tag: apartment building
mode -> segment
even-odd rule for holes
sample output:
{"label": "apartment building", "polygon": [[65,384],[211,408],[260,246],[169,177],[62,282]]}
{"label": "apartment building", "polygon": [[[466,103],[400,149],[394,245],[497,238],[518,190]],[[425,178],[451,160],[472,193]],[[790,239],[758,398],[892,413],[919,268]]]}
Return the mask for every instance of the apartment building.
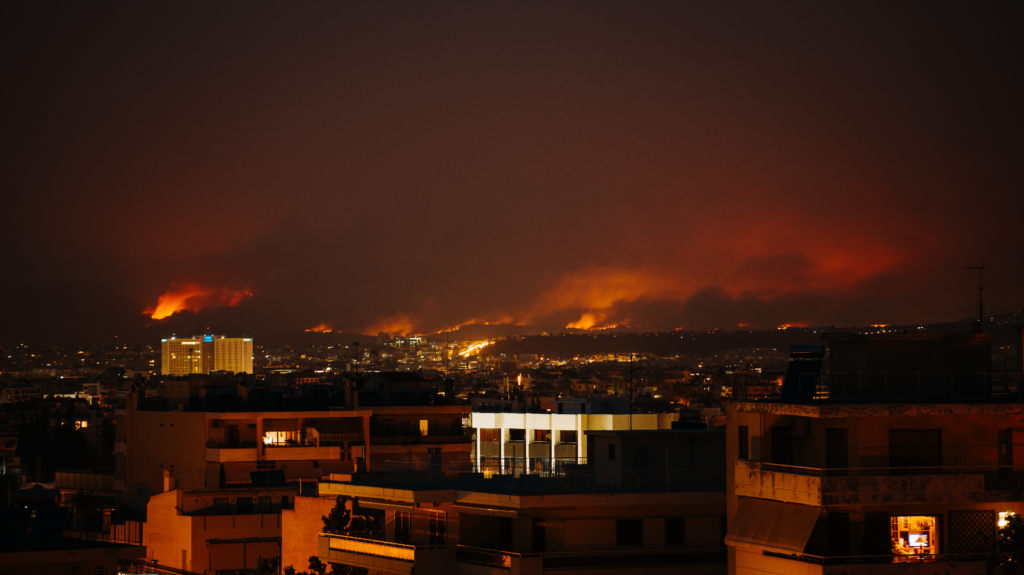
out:
{"label": "apartment building", "polygon": [[254,474],[263,476],[264,482],[250,480],[244,489],[179,489],[170,479],[167,490],[152,497],[147,505],[147,519],[143,529],[143,539],[147,560],[177,569],[211,575],[224,572],[235,573],[243,569],[255,569],[259,558],[280,558],[282,537],[281,512],[293,506],[297,491],[286,484],[283,472],[277,472],[277,482],[273,472],[258,470]]}
{"label": "apartment building", "polygon": [[512,405],[504,402],[496,402],[490,405],[478,404],[471,414],[471,424],[476,438],[473,446],[474,458],[478,463],[478,469],[486,473],[502,474],[515,470],[522,473],[546,474],[556,472],[561,464],[585,462],[597,436],[586,436],[587,431],[612,430],[671,430],[672,422],[678,420],[678,413],[630,414],[628,402],[605,397],[559,399],[554,412],[515,411]]}
{"label": "apartment building", "polygon": [[840,335],[827,338],[829,349],[795,349],[780,401],[735,401],[727,403],[727,467],[729,574],[990,573],[998,531],[1007,514],[1024,513],[1024,406],[1018,396],[1020,372],[991,372],[991,335]]}
{"label": "apartment building", "polygon": [[349,565],[384,574],[477,573],[535,574],[554,573],[569,568],[590,574],[663,573],[724,574],[726,569],[724,545],[725,515],[723,432],[704,430],[588,431],[594,438],[591,465],[565,469],[565,474],[496,474],[486,479],[481,473],[465,473],[453,466],[426,466],[414,471],[389,470],[384,478],[319,483],[322,496],[343,495],[355,499],[359,507],[384,512],[383,531],[373,536],[318,533],[318,557],[325,563]]}
{"label": "apartment building", "polygon": [[253,338],[231,338],[221,335],[207,334],[190,338],[169,337],[161,340],[161,374],[178,376],[194,374],[204,374],[216,371],[224,371],[232,373],[253,373]]}

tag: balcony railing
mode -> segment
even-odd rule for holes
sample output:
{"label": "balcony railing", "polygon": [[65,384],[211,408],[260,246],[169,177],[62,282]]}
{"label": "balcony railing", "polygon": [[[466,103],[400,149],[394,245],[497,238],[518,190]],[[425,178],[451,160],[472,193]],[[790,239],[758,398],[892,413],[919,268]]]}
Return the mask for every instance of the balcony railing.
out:
{"label": "balcony railing", "polygon": [[403,561],[414,561],[416,546],[405,544],[395,543],[373,539],[366,539],[344,535],[321,533],[320,537],[325,537],[329,539],[328,545],[331,550],[381,557]]}
{"label": "balcony railing", "polygon": [[397,436],[371,436],[371,445],[412,445],[435,444],[445,444],[468,443],[472,443],[472,435],[464,434],[457,435],[427,435],[423,436],[419,435]]}
{"label": "balcony railing", "polygon": [[483,457],[478,460],[474,458],[443,461],[439,463],[413,459],[386,461],[385,466],[390,481],[405,482],[422,480],[428,477],[439,477],[448,480],[468,478],[473,479],[481,479],[476,474],[481,474],[485,478],[503,474],[516,477],[526,474],[532,474],[540,476],[559,476],[586,464],[588,458],[513,458]]}
{"label": "balcony railing", "polygon": [[736,471],[755,471],[784,473],[803,476],[823,478],[875,477],[933,475],[980,475],[984,477],[984,490],[989,491],[1024,489],[1024,470],[1005,466],[946,466],[924,467],[870,467],[848,468],[816,468],[745,461],[736,461]]}
{"label": "balcony railing", "polygon": [[432,484],[462,481],[484,481],[487,489],[502,489],[541,494],[580,493],[661,492],[676,492],[721,491],[725,489],[725,469],[604,470],[598,471],[579,465],[565,466],[562,475],[545,475],[534,473],[522,473],[517,477],[513,473],[495,474],[485,480],[486,475],[475,471],[476,467],[471,459],[433,464],[420,461],[386,461],[386,481],[390,483],[423,483]]}
{"label": "balcony railing", "polygon": [[206,448],[225,449],[234,449],[253,448],[257,447],[257,441],[206,441]]}
{"label": "balcony railing", "polygon": [[319,446],[341,446],[346,443],[359,442],[363,441],[363,433],[333,434],[321,433],[319,436]]}
{"label": "balcony railing", "polygon": [[932,563],[945,562],[954,563],[991,561],[997,556],[993,553],[960,553],[897,555],[825,556],[806,554],[789,554],[767,551],[763,551],[763,555],[818,565],[888,564],[897,563]]}
{"label": "balcony railing", "polygon": [[796,390],[789,388],[784,391],[783,400],[812,398],[816,401],[894,402],[911,401],[1003,401],[1016,399],[1018,387],[1022,380],[1022,372],[832,372],[797,374]]}
{"label": "balcony railing", "polygon": [[543,567],[547,569],[600,567],[653,566],[708,564],[726,564],[726,549],[721,547],[689,548],[676,546],[631,548],[621,549],[604,546],[590,549],[537,553],[519,553],[460,545],[456,549],[457,562],[482,565],[495,568],[510,569],[514,559],[523,559],[538,558],[543,560]]}

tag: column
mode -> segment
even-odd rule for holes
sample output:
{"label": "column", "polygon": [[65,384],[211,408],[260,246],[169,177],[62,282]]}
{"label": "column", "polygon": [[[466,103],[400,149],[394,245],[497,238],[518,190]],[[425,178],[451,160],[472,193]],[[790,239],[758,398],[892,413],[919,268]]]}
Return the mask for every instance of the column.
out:
{"label": "column", "polygon": [[265,446],[263,441],[264,437],[264,419],[261,415],[257,416],[256,433],[257,455],[257,460],[264,460]]}
{"label": "column", "polygon": [[582,458],[584,457],[583,449],[585,437],[583,433],[582,414],[576,414],[577,443],[576,450],[577,463],[580,463]]}
{"label": "column", "polygon": [[549,429],[550,451],[549,475],[553,476],[555,472],[555,451],[556,435],[554,414],[549,414]]}
{"label": "column", "polygon": [[505,447],[508,430],[505,426],[500,428],[499,443],[499,470],[500,474],[505,474]]}
{"label": "column", "polygon": [[481,439],[482,429],[474,427],[475,433],[475,462],[474,464],[476,468],[474,471],[482,473],[483,471],[481,467]]}
{"label": "column", "polygon": [[524,473],[529,474],[530,472],[529,458],[530,454],[531,436],[531,431],[529,423],[529,413],[523,413],[523,419],[525,428],[524,433],[525,442],[524,443]]}

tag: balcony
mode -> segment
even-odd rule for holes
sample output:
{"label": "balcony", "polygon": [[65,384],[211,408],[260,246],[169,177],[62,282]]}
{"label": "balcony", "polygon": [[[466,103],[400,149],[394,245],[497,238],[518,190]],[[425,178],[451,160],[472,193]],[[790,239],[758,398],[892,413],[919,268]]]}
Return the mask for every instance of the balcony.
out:
{"label": "balcony", "polygon": [[205,460],[212,463],[219,463],[239,461],[253,461],[257,459],[257,443],[254,441],[209,441],[206,443]]}
{"label": "balcony", "polygon": [[458,434],[456,435],[430,435],[384,436],[371,436],[371,445],[428,445],[441,444],[472,443],[472,435],[464,434]]}
{"label": "balcony", "polygon": [[473,460],[444,461],[440,464],[414,460],[386,461],[386,483],[417,483],[434,484],[453,483],[453,489],[458,482],[487,482],[476,487],[535,494],[684,492],[720,492],[725,490],[725,469],[612,470],[599,471],[579,465],[573,460],[563,463],[555,460],[556,473],[545,472],[542,466],[545,462],[550,465],[551,460],[526,460],[519,458],[518,465],[528,463],[535,466],[528,469],[512,467],[517,461],[498,462],[489,460],[477,466]]}
{"label": "balcony", "polygon": [[[985,500],[1004,500],[997,492],[1024,490],[1024,470],[990,466],[892,467],[825,469],[743,461],[736,461],[734,481],[736,495],[816,506],[923,503],[949,503]],[[1008,492],[1005,501],[1013,497]]]}
{"label": "balcony", "polygon": [[446,560],[453,550],[434,546],[419,546],[334,534],[320,533],[318,555],[323,562],[338,563],[366,569],[372,572],[380,572],[410,575],[417,571],[416,566],[422,572],[444,572]]}
{"label": "balcony", "polygon": [[948,554],[901,556],[886,555],[880,556],[821,556],[805,554],[789,555],[765,551],[761,554],[742,552],[738,553],[736,558],[737,572],[745,572],[749,569],[756,569],[758,573],[765,570],[781,573],[799,573],[809,575],[844,575],[850,573],[870,573],[878,575],[896,575],[911,572],[917,575],[943,575],[954,572],[965,575],[988,575],[987,562],[993,558],[992,554]]}
{"label": "balcony", "polygon": [[457,572],[462,575],[485,575],[532,573],[560,569],[598,569],[603,572],[609,569],[622,569],[624,573],[646,569],[695,567],[701,565],[715,565],[724,567],[726,563],[726,549],[719,548],[648,547],[621,549],[603,547],[591,549],[540,553],[518,553],[459,545],[456,550]]}

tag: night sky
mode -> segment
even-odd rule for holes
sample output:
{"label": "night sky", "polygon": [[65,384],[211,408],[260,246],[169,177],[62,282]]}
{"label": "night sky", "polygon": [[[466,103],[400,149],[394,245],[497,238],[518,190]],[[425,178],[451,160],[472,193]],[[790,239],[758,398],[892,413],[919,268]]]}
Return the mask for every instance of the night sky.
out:
{"label": "night sky", "polygon": [[103,286],[156,315],[161,294],[166,305],[210,312],[229,306],[260,330],[305,329],[323,323],[339,331],[424,333],[472,321],[649,329],[924,322],[964,318],[977,313],[977,277],[963,267],[988,263],[987,307],[994,312],[1017,310],[1024,301],[1022,222],[1024,214],[1024,38],[1020,5],[847,3],[587,2],[346,3],[135,3],[122,5],[6,3],[0,11],[2,91],[2,286],[50,286],[72,282]]}

